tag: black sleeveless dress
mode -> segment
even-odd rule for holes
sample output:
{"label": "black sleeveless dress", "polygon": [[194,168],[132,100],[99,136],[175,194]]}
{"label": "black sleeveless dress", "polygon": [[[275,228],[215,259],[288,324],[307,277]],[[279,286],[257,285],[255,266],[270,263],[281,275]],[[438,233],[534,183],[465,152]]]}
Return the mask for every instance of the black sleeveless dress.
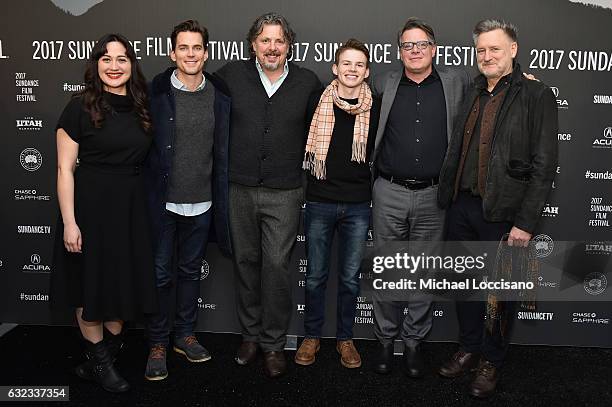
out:
{"label": "black sleeveless dress", "polygon": [[79,145],[78,163],[74,176],[74,195],[75,217],[82,236],[82,253],[68,253],[63,244],[63,223],[60,215],[56,231],[54,265],[51,275],[50,299],[52,308],[83,307],[82,319],[89,321],[140,319],[145,313],[157,312],[156,292],[153,257],[143,179],[140,168],[151,144],[151,137],[144,132],[129,97],[106,93],[104,97],[113,110],[107,114],[101,128],[95,129],[88,113],[84,111],[81,98],[73,98],[65,108],[56,127],[61,128]]}

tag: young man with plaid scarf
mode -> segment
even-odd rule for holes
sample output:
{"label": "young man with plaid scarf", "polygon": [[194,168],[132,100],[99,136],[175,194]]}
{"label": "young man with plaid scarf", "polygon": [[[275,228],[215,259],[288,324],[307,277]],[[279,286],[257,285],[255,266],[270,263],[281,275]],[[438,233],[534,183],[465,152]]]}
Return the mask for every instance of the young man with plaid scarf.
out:
{"label": "young man with plaid scarf", "polygon": [[332,70],[336,77],[323,92],[311,122],[304,160],[304,169],[309,170],[306,195],[305,230],[306,235],[308,266],[306,275],[305,314],[305,338],[295,356],[295,363],[302,365],[310,365],[314,363],[324,320],[325,292],[329,271],[331,248],[335,230],[338,230],[338,277],[336,330],[337,346],[341,364],[348,368],[361,367],[361,358],[352,341],[357,296],[359,292],[359,269],[370,220],[370,206],[371,196],[369,159],[378,122],[379,100],[374,98],[365,80],[369,75],[369,52],[363,43],[352,38],[337,49]]}

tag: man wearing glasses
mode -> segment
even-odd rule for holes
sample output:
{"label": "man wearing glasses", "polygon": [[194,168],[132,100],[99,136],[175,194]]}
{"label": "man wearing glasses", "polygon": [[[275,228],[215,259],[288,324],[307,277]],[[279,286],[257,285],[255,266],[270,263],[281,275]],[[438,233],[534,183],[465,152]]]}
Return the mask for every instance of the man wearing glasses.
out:
{"label": "man wearing glasses", "polygon": [[[374,174],[373,197],[373,222],[375,242],[379,245],[386,241],[442,241],[445,212],[437,206],[438,179],[455,120],[470,83],[470,77],[464,70],[452,71],[445,68],[432,66],[436,48],[434,32],[430,25],[418,18],[409,18],[398,35],[398,44],[403,65],[401,69],[385,73],[374,81],[374,93],[382,97],[381,112],[372,161]],[[423,293],[413,293],[407,303],[391,301],[376,291],[374,298],[375,334],[380,343],[378,357],[374,367],[375,371],[382,374],[388,373],[392,370],[393,342],[398,336],[405,343],[404,362],[407,375],[415,378],[423,376],[424,364],[419,345],[432,327],[431,297]]]}

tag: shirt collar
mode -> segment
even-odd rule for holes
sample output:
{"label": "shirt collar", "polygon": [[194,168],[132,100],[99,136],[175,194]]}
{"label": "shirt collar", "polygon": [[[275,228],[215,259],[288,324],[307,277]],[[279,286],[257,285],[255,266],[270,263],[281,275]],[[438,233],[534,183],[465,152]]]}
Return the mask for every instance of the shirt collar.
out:
{"label": "shirt collar", "polygon": [[[190,91],[185,84],[184,84],[179,80],[177,75],[178,69],[174,69],[173,74],[171,76],[171,83],[173,86],[175,88],[182,91]],[[205,81],[206,83],[205,77],[202,72],[202,81],[200,84],[193,92],[196,92],[202,90],[205,86]]]}

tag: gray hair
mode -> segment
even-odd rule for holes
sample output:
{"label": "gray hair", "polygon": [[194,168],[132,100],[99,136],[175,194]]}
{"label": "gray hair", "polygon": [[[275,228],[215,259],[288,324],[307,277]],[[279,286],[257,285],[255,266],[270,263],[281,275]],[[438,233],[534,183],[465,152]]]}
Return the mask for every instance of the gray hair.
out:
{"label": "gray hair", "polygon": [[288,45],[288,58],[290,58],[292,54],[294,41],[295,41],[296,34],[291,28],[285,17],[278,13],[273,12],[269,12],[258,17],[253,23],[249,30],[247,37],[251,54],[254,55],[255,53],[251,45],[260,34],[263,31],[264,25],[278,25],[282,28],[284,37]]}
{"label": "gray hair", "polygon": [[492,31],[497,29],[501,29],[513,42],[517,42],[518,37],[517,36],[518,30],[516,26],[501,19],[485,19],[478,22],[474,28],[472,36],[475,45],[480,34]]}

